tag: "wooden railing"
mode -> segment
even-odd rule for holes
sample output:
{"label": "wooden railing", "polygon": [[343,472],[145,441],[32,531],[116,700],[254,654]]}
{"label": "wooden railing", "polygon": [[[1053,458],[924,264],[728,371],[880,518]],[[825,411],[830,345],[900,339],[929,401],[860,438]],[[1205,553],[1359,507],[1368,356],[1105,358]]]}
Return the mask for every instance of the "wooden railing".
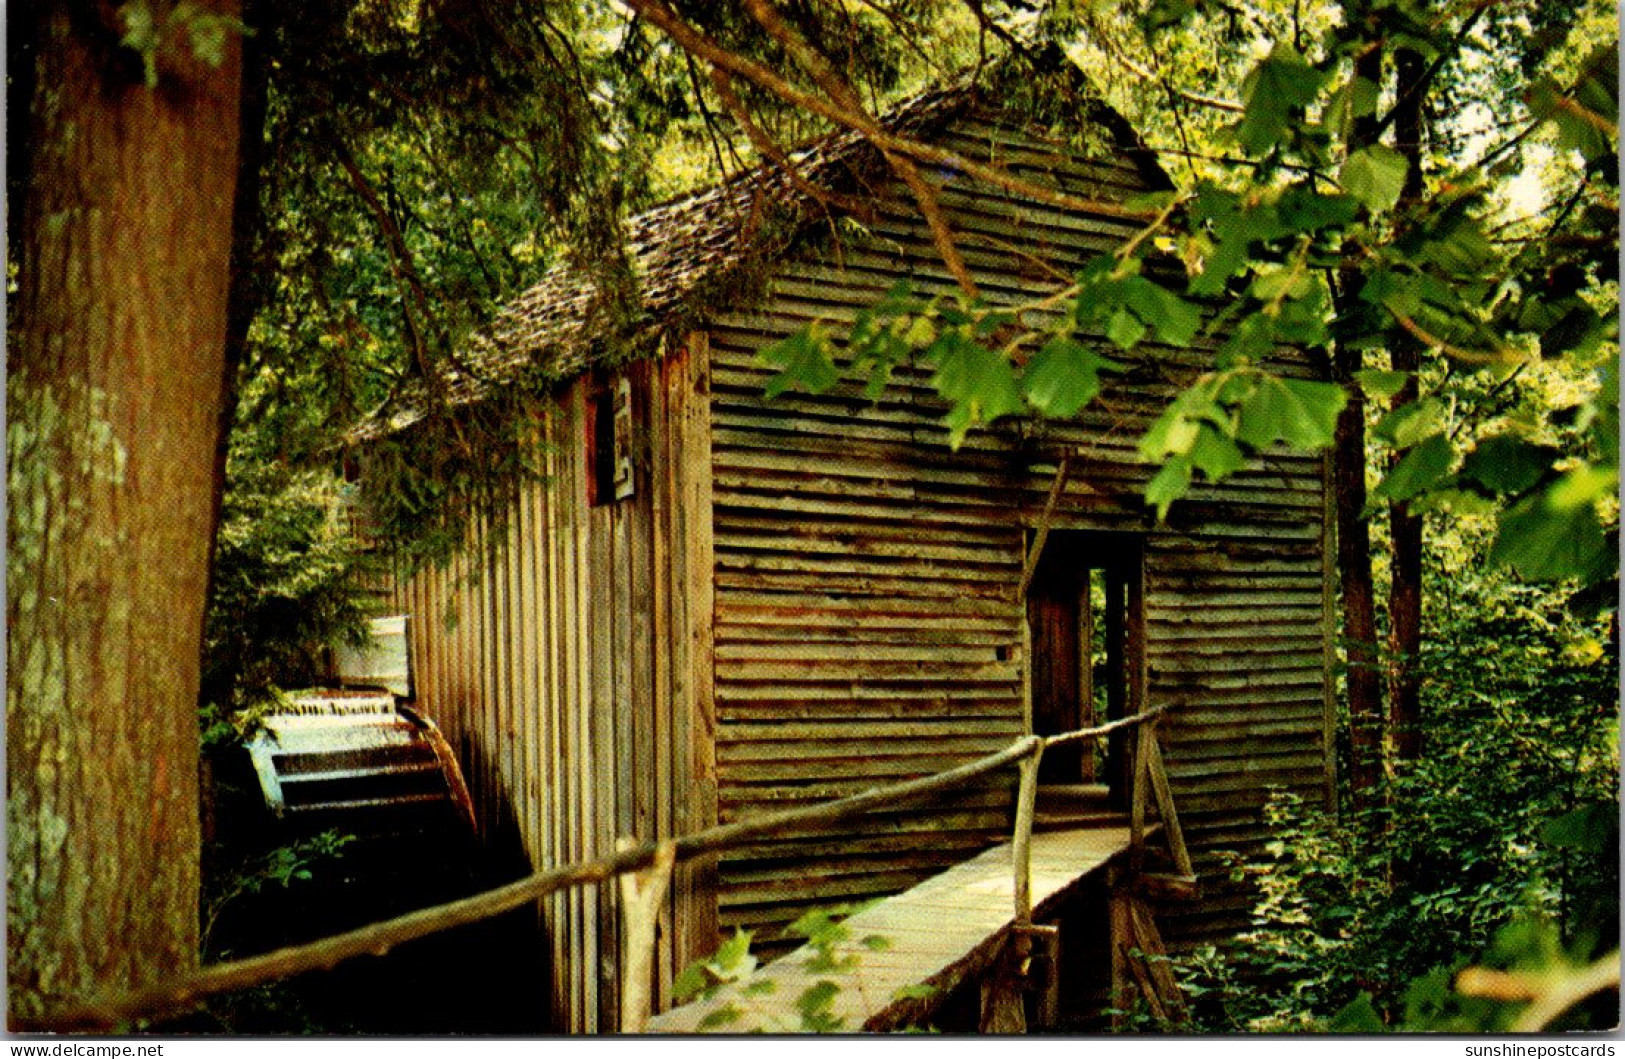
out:
{"label": "wooden railing", "polygon": [[1167,708],[1158,707],[1133,716],[1057,735],[1021,737],[1004,749],[952,769],[813,806],[760,815],[663,842],[624,843],[616,855],[542,871],[494,889],[310,942],[247,958],[215,964],[175,980],[70,1005],[45,1018],[14,1028],[26,1031],[108,1031],[184,1013],[209,998],[332,967],[360,955],[380,955],[405,942],[500,915],[567,888],[622,878],[623,913],[626,917],[622,1031],[637,1032],[649,1016],[648,968],[655,942],[654,917],[677,863],[712,855],[792,826],[841,821],[882,808],[895,808],[925,796],[963,786],[1015,763],[1020,771],[1013,841],[1016,922],[1011,959],[1018,967],[1030,952],[1033,935],[1030,877],[1030,846],[1036,806],[1038,768],[1045,748],[1105,737],[1127,729],[1139,728],[1130,801],[1131,869],[1143,868],[1148,802],[1154,797],[1178,875],[1166,883],[1175,886],[1194,878],[1174,808],[1154,724]]}

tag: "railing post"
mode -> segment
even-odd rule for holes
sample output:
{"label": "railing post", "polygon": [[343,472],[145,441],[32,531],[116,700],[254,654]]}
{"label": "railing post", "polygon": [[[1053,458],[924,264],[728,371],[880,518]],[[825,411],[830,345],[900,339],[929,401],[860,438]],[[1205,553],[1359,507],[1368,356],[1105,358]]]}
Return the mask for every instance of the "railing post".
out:
{"label": "railing post", "polygon": [[[668,890],[676,858],[676,842],[669,840],[657,845],[653,863],[641,871],[624,873],[618,878],[625,926],[622,962],[623,978],[620,1033],[643,1033],[651,1012],[650,985],[656,941],[656,929],[660,907]],[[620,843],[622,852],[635,847],[636,843],[630,839],[622,839]]]}
{"label": "railing post", "polygon": [[1038,771],[1045,744],[1043,738],[1035,738],[1032,752],[1018,761],[1020,774],[1012,848],[1014,920],[1001,953],[982,983],[980,1029],[983,1033],[1025,1033],[1026,1025],[1023,998],[1023,987],[1032,949],[1031,854],[1031,834],[1034,821]]}
{"label": "railing post", "polygon": [[1018,930],[1031,924],[1031,838],[1036,809],[1036,797],[1039,766],[1046,744],[1040,740],[1031,756],[1019,760],[1020,780],[1012,852],[1014,879],[1014,918]]}

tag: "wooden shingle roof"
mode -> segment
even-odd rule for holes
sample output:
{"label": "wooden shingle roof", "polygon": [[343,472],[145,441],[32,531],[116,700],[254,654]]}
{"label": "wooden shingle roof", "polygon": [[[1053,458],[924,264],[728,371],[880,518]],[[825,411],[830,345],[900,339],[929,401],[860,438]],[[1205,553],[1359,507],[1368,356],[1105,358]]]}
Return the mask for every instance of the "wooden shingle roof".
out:
{"label": "wooden shingle roof", "polygon": [[[842,194],[861,194],[889,172],[877,150],[861,132],[838,129],[788,154],[796,175],[774,162],[764,162],[724,182],[652,208],[627,220],[626,251],[638,293],[634,319],[613,324],[601,280],[574,261],[561,262],[499,312],[487,331],[474,335],[458,359],[471,370],[448,367],[443,376],[443,398],[454,406],[475,402],[492,388],[530,372],[555,383],[582,374],[616,349],[654,350],[656,336],[708,302],[703,292],[727,289],[752,263],[768,259],[794,242],[796,236],[833,211],[807,190],[807,185]],[[879,118],[888,133],[925,139],[982,100],[991,78],[968,75],[907,100]],[[1097,99],[1079,70],[1060,58],[1084,91],[1088,120],[1103,126],[1152,178],[1153,186],[1172,186],[1125,119]],[[400,396],[349,434],[352,441],[363,441],[404,429],[424,417],[427,401],[421,387]],[[604,341],[611,331],[618,341]]]}
{"label": "wooden shingle roof", "polygon": [[[822,215],[823,206],[776,163],[763,163],[718,185],[671,200],[628,219],[626,248],[638,289],[640,311],[622,345],[642,346],[677,318],[703,288],[724,284],[744,266],[781,250],[809,223]],[[566,380],[590,368],[607,348],[602,340],[605,299],[598,280],[576,262],[566,261],[552,267],[540,280],[500,311],[486,332],[474,336],[461,358],[473,371],[446,370],[444,395],[454,405],[475,401],[490,388],[528,368],[554,380]],[[788,154],[799,176],[816,187],[840,191],[858,189],[881,168],[879,154],[860,132],[842,130],[826,135]],[[883,127],[895,134],[919,136],[941,126],[973,102],[979,93],[969,77],[911,98],[882,118]],[[351,433],[357,442],[403,429],[424,417],[420,394],[400,399]]]}

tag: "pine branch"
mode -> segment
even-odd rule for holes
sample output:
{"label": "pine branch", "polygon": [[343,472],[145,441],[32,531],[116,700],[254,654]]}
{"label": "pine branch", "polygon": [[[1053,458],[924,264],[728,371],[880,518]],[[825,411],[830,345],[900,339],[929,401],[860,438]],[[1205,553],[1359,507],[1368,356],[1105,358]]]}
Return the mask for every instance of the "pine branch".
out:
{"label": "pine branch", "polygon": [[665,32],[684,49],[751,82],[791,104],[864,135],[877,147],[892,150],[918,161],[951,168],[990,185],[1053,206],[1127,220],[1151,220],[1155,211],[1132,208],[1112,201],[1083,198],[1024,180],[996,166],[976,162],[957,153],[882,130],[870,132],[860,127],[858,119],[822,97],[796,87],[765,66],[727,50],[680,19],[659,0],[626,0],[627,5]]}
{"label": "pine branch", "polygon": [[842,210],[868,223],[874,216],[872,208],[859,199],[820,187],[809,181],[780,145],[752,119],[747,109],[732,88],[730,75],[719,67],[713,67],[711,77],[712,85],[719,99],[760,155],[779,167],[788,177],[799,191],[829,208]]}
{"label": "pine branch", "polygon": [[[865,111],[861,99],[818,51],[781,18],[766,0],[745,0],[747,9],[760,26],[789,52],[833,102],[842,108],[859,132],[871,138],[882,131],[879,121]],[[881,147],[883,156],[894,172],[910,190],[931,231],[938,254],[966,296],[975,299],[978,294],[978,288],[955,242],[951,228],[941,208],[935,189],[926,181],[913,161],[901,153]]]}

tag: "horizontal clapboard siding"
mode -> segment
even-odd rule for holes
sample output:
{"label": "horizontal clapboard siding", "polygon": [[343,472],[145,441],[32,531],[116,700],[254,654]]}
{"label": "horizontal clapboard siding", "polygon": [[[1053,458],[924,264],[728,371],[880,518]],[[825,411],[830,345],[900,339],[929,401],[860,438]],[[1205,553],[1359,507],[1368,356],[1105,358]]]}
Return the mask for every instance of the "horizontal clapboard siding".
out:
{"label": "horizontal clapboard siding", "polygon": [[[1281,456],[1258,461],[1221,484],[1199,483],[1162,526],[1152,525],[1141,497],[1151,469],[1137,459],[1136,443],[1180,385],[1208,365],[1221,336],[1194,350],[1148,345],[1121,359],[1128,368],[1074,423],[1044,425],[1024,440],[1010,427],[977,430],[952,451],[927,372],[903,368],[877,403],[853,379],[822,395],[763,396],[773,371],[756,359],[760,348],[815,320],[839,333],[902,277],[923,293],[952,293],[953,283],[912,203],[892,187],[861,235],[809,246],[776,267],[765,302],[710,317],[712,482],[714,491],[716,760],[719,814],[725,821],[950,767],[999,748],[1024,732],[1024,606],[1016,600],[1027,531],[1038,522],[1062,450],[1075,453],[1052,523],[1058,528],[1126,531],[1144,535],[1147,703],[1175,708],[1165,732],[1169,768],[1209,895],[1201,908],[1179,912],[1172,934],[1187,937],[1229,930],[1247,907],[1218,865],[1223,851],[1256,847],[1264,792],[1274,786],[1314,795],[1324,786],[1326,693],[1322,551],[1323,480],[1320,460]],[[808,908],[895,892],[1003,837],[1011,821],[1009,779],[921,811],[774,840],[724,854],[719,869],[720,924],[770,933]],[[940,200],[985,298],[1011,304],[1032,299],[1135,230],[1114,218],[1071,214],[954,179]],[[1122,201],[1149,188],[1126,160],[1082,160],[985,112],[961,121],[942,143],[1086,196]],[[1306,377],[1306,365],[1286,362],[1278,370]]]}

